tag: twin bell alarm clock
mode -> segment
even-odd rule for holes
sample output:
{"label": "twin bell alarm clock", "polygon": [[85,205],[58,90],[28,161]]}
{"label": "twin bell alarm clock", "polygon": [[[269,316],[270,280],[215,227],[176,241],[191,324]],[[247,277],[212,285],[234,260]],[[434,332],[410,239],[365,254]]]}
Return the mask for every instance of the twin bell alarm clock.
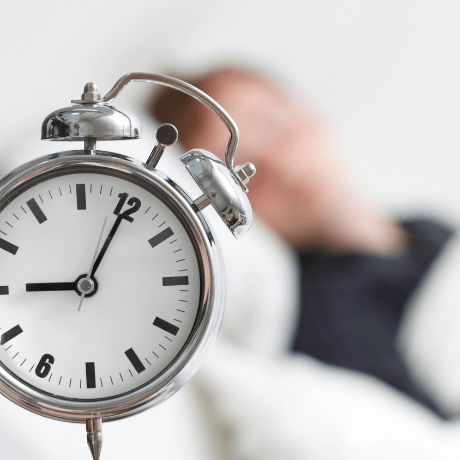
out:
{"label": "twin bell alarm clock", "polygon": [[[233,167],[238,140],[238,129],[231,117],[211,97],[189,84],[165,75],[133,73],[121,78],[105,96],[101,97],[95,84],[88,82],[80,100],[71,101],[75,105],[54,111],[42,123],[42,139],[61,141],[82,141],[83,149],[51,154],[26,163],[0,179],[0,392],[21,407],[56,420],[86,424],[88,444],[94,460],[101,458],[102,423],[130,416],[166,400],[191,377],[219,328],[224,309],[225,283],[222,257],[215,237],[202,211],[210,204],[234,236],[239,239],[249,230],[253,216],[246,185],[256,168],[250,163]],[[158,128],[155,145],[144,163],[123,155],[96,149],[97,140],[124,140],[141,138],[141,126],[135,115],[110,104],[123,88],[132,81],[151,82],[168,86],[195,98],[219,117],[229,130],[230,136],[224,162],[210,152],[199,149],[188,151],[180,159],[203,193],[194,199],[157,168],[166,148],[176,142],[179,134],[173,125],[165,124]]]}

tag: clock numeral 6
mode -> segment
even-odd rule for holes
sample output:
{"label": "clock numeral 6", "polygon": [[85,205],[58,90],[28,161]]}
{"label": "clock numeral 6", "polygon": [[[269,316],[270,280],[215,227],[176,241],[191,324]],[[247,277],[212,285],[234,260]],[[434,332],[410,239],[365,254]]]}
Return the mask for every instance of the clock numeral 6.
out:
{"label": "clock numeral 6", "polygon": [[53,356],[49,354],[44,354],[37,365],[35,372],[36,375],[41,378],[45,378],[49,373],[51,369],[51,365],[55,363],[53,362],[55,361]]}
{"label": "clock numeral 6", "polygon": [[[131,208],[126,210],[122,213],[122,217],[129,222],[133,223],[133,218],[129,217],[132,213],[133,214],[139,210],[141,206],[141,201],[137,198],[133,197],[129,199],[128,204]],[[119,215],[128,197],[128,193],[120,193],[118,196],[120,199],[114,211],[114,215]]]}

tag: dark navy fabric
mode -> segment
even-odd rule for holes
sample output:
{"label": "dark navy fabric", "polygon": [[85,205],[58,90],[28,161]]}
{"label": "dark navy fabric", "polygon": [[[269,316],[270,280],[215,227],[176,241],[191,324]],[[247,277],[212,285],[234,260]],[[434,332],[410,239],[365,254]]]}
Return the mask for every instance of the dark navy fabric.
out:
{"label": "dark navy fabric", "polygon": [[293,349],[314,357],[324,362],[369,374],[382,380],[415,399],[438,413],[432,401],[417,389],[397,351],[395,341],[402,314],[411,296],[426,274],[430,266],[440,253],[452,234],[452,230],[436,222],[424,220],[413,220],[402,224],[410,236],[409,251],[402,257],[384,257],[366,254],[351,254],[335,257],[312,253],[299,254],[302,269],[301,310]]}

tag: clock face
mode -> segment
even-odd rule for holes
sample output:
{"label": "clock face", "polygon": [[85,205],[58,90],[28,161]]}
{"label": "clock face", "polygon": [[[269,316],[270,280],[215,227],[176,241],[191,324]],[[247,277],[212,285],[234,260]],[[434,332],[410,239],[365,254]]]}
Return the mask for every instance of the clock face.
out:
{"label": "clock face", "polygon": [[155,379],[175,361],[189,338],[198,315],[202,294],[201,264],[196,245],[180,214],[158,197],[153,187],[144,186],[127,174],[85,168],[44,174],[33,179],[0,204],[0,362],[12,375],[39,391],[59,397],[77,400],[95,400],[115,397],[132,391]]}

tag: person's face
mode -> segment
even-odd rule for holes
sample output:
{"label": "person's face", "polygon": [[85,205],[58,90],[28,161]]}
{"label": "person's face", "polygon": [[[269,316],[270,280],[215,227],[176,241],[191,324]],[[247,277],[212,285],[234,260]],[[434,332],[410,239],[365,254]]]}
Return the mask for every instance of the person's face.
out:
{"label": "person's face", "polygon": [[[324,126],[317,120],[278,93],[265,82],[246,78],[226,77],[214,83],[208,91],[227,111],[235,119],[240,131],[240,141],[236,154],[235,164],[250,161],[256,165],[257,172],[248,185],[249,197],[255,212],[265,220],[269,225],[294,246],[306,246],[316,239],[319,229],[335,211],[344,190],[342,176]],[[206,148],[223,158],[229,134],[218,119],[209,112],[206,116],[205,125],[196,138],[190,140],[193,146]]]}

